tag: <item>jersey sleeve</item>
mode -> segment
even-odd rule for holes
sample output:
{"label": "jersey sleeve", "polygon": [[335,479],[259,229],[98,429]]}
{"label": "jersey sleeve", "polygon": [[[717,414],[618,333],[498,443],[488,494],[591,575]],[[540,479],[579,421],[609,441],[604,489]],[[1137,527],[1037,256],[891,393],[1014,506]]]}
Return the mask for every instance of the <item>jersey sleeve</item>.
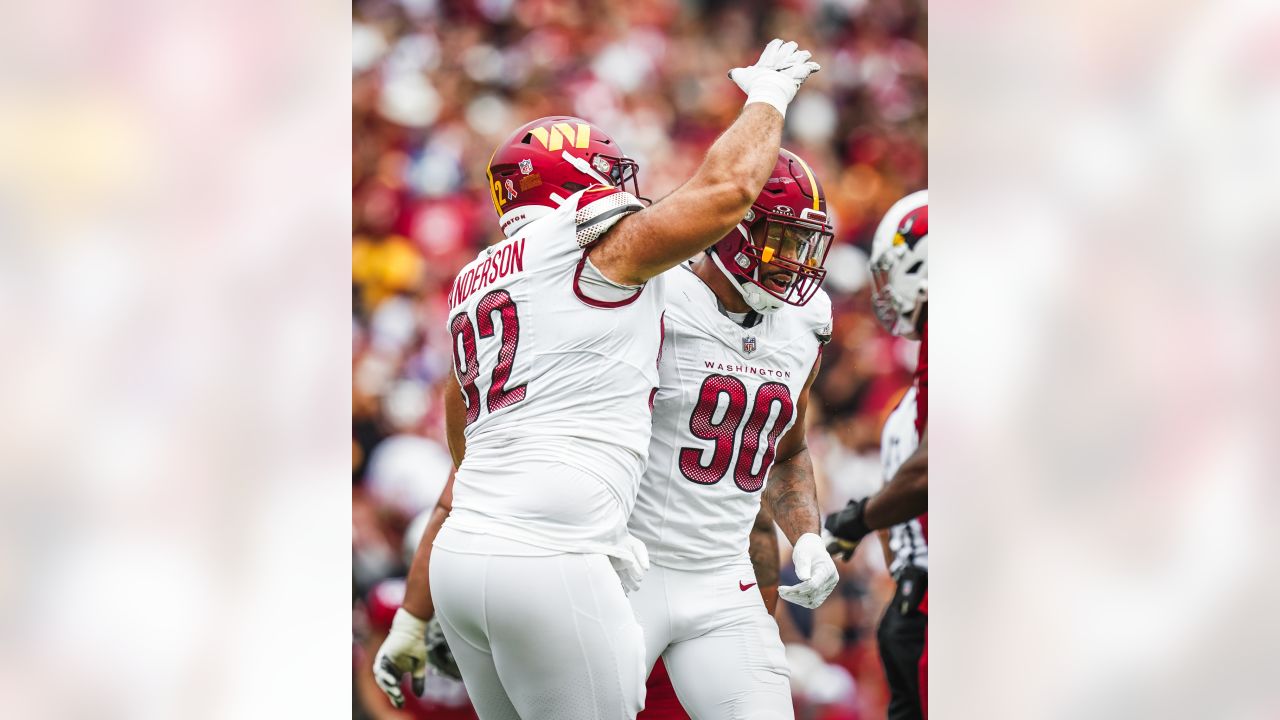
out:
{"label": "jersey sleeve", "polygon": [[829,343],[832,338],[833,328],[833,313],[830,298],[825,291],[819,290],[810,302],[813,307],[813,323],[814,333],[821,346]]}
{"label": "jersey sleeve", "polygon": [[577,243],[580,248],[587,248],[595,244],[610,228],[627,215],[640,210],[644,207],[636,197],[619,188],[601,185],[590,187],[579,196],[574,219]]}

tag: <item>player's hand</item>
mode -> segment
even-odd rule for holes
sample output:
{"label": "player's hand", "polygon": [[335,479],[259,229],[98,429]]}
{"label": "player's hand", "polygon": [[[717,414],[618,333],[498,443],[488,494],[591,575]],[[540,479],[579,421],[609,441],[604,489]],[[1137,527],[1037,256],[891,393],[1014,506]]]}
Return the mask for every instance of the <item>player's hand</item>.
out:
{"label": "player's hand", "polygon": [[650,566],[647,549],[643,542],[628,534],[622,556],[610,556],[610,560],[622,583],[625,592],[629,594],[638,590],[639,586]]}
{"label": "player's hand", "polygon": [[812,533],[806,533],[799,538],[795,544],[792,555],[797,576],[802,582],[796,585],[778,587],[778,593],[780,597],[794,604],[813,609],[821,605],[834,589],[838,580],[838,573],[833,560],[826,550],[826,546],[821,537]]}
{"label": "player's hand", "polygon": [[412,687],[415,694],[420,696],[424,688],[427,664],[426,623],[402,608],[396,611],[390,631],[375,656],[373,670],[376,682],[397,709],[404,706],[404,698],[400,683],[402,676],[409,672],[412,677]]}
{"label": "player's hand", "polygon": [[735,68],[729,71],[729,76],[747,95],[747,103],[764,102],[774,107],[785,116],[786,109],[801,85],[809,75],[820,70],[820,64],[809,60],[811,53],[798,49],[797,43],[774,39],[765,48],[756,64],[746,68]]}
{"label": "player's hand", "polygon": [[461,680],[462,676],[447,642],[442,627],[438,618],[434,617],[426,623],[426,662],[439,673],[457,680]]}
{"label": "player's hand", "polygon": [[838,512],[828,515],[824,523],[824,528],[832,537],[832,541],[827,547],[832,554],[840,553],[843,559],[847,561],[863,537],[872,531],[864,519],[865,508],[868,498],[855,501],[851,500],[845,508]]}
{"label": "player's hand", "polygon": [[852,542],[835,537],[829,531],[824,528],[822,535],[822,539],[826,544],[827,552],[834,557],[839,556],[842,561],[848,562],[856,550],[859,544],[858,542]]}

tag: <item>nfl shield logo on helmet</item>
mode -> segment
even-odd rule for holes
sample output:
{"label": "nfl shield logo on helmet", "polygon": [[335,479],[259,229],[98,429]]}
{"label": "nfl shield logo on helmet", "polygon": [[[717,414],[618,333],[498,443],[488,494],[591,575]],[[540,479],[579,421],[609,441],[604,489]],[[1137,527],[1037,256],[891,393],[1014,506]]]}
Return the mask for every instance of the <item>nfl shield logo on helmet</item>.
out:
{"label": "nfl shield logo on helmet", "polygon": [[533,169],[532,167],[532,163],[530,159],[521,159],[518,164],[521,174],[527,175],[531,173]]}
{"label": "nfl shield logo on helmet", "polygon": [[750,354],[755,352],[757,344],[757,340],[755,336],[744,336],[742,339],[742,343],[743,353]]}

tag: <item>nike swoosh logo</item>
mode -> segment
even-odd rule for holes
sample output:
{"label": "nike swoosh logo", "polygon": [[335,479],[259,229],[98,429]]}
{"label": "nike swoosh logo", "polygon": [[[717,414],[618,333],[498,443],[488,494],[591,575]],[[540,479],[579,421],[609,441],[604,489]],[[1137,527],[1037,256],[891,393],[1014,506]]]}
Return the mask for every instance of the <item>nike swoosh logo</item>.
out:
{"label": "nike swoosh logo", "polygon": [[744,584],[739,580],[740,591],[745,591],[756,585],[758,583],[752,582],[754,583]]}

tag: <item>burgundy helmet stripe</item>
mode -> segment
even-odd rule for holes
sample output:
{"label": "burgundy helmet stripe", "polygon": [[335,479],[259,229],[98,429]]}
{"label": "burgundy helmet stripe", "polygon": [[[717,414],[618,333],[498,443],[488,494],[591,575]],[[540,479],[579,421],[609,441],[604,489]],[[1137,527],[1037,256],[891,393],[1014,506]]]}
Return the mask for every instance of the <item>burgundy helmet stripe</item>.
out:
{"label": "burgundy helmet stripe", "polygon": [[818,185],[815,177],[808,165],[803,159],[796,155],[792,154],[793,158],[798,162],[804,171],[810,186],[810,193],[813,198],[813,203],[812,210],[816,211],[820,210],[820,203],[822,202],[821,191]]}

